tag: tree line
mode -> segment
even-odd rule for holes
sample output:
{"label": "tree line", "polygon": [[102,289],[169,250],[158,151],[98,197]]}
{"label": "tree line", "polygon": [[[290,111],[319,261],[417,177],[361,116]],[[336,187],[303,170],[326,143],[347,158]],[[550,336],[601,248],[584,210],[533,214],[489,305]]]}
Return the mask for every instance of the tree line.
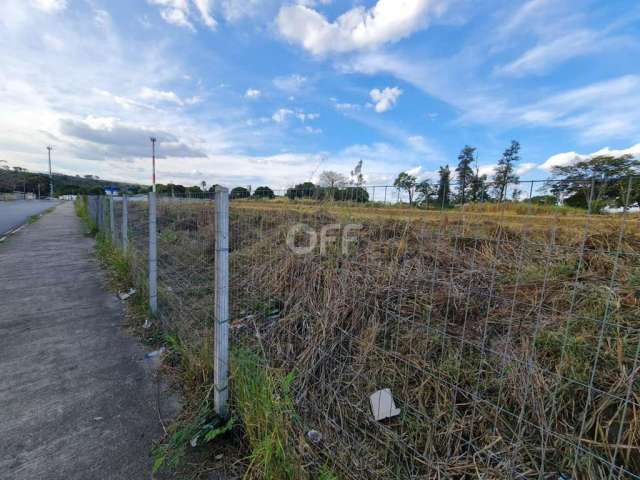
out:
{"label": "tree line", "polygon": [[[640,162],[631,155],[614,156],[610,155],[598,155],[567,165],[553,167],[551,180],[538,184],[537,195],[533,196],[533,182],[531,185],[528,200],[536,203],[557,205],[561,203],[576,208],[591,208],[595,213],[607,206],[633,206],[640,205]],[[452,183],[452,172],[449,165],[441,166],[438,171],[438,182],[433,182],[429,179],[418,181],[417,176],[402,171],[393,182],[397,190],[406,192],[410,204],[435,204],[442,207],[471,202],[494,202],[519,201],[524,193],[519,187],[528,182],[521,182],[517,173],[517,162],[521,160],[520,153],[521,147],[518,141],[513,140],[503,153],[497,164],[491,179],[485,174],[480,174],[477,163],[476,148],[468,145],[461,150],[457,158],[458,162],[454,170],[457,179]]]}
{"label": "tree line", "polygon": [[[439,167],[438,174],[439,178],[437,182],[427,179],[418,181],[417,176],[402,171],[393,182],[395,187],[406,192],[411,206],[415,203],[436,203],[446,208],[453,203],[481,202],[493,199],[501,202],[506,200],[509,185],[518,183],[519,179],[516,173],[516,164],[520,159],[520,142],[513,140],[498,162],[493,178],[489,181],[488,174],[479,174],[475,147],[467,145],[461,150],[457,158],[458,162],[454,170],[456,176],[455,191],[452,187],[452,172],[448,164]],[[519,192],[515,188],[512,193],[513,198],[517,199]]]}

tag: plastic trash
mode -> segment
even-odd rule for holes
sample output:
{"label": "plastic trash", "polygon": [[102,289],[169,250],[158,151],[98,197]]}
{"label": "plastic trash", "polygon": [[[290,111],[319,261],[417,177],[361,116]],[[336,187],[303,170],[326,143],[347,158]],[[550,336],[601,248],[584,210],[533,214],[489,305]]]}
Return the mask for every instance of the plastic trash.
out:
{"label": "plastic trash", "polygon": [[394,417],[400,414],[400,409],[397,409],[390,389],[386,388],[377,391],[370,395],[370,402],[373,415],[375,420],[378,421],[388,418]]}
{"label": "plastic trash", "polygon": [[161,347],[160,349],[150,352],[145,353],[145,358],[150,359],[148,358],[153,358],[159,356],[163,353],[165,352],[165,347]]}
{"label": "plastic trash", "polygon": [[136,293],[136,290],[132,288],[131,288],[126,292],[120,292],[117,296],[121,299],[119,300],[126,300],[134,294]]}
{"label": "plastic trash", "polygon": [[152,325],[151,321],[149,319],[145,319],[145,322],[143,324],[143,328],[145,329],[149,329]]}

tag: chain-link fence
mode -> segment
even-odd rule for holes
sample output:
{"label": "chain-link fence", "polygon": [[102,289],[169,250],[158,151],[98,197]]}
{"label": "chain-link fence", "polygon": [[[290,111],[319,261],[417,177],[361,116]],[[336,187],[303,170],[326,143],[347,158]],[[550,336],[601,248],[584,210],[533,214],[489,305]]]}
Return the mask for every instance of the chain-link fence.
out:
{"label": "chain-link fence", "polygon": [[[640,230],[635,179],[618,179],[612,194],[612,182],[572,181],[571,202],[583,201],[585,209],[556,206],[567,186],[546,182],[515,183],[501,192],[502,202],[485,197],[461,200],[458,192],[445,195],[437,184],[424,193],[393,187],[380,187],[300,188],[249,196],[232,189],[229,226],[231,346],[259,356],[262,369],[288,380],[276,391],[288,399],[290,437],[284,448],[300,461],[295,475],[331,471],[339,478],[610,478],[640,478]],[[211,338],[214,320],[215,256],[215,206],[210,194],[193,197],[158,197],[157,210],[158,319],[189,344]],[[148,229],[146,200],[128,199],[129,253],[142,280],[147,276]],[[110,207],[90,198],[89,203],[99,224],[108,229]],[[604,199],[622,211],[604,215]],[[122,202],[114,201],[114,219],[122,218]]]}

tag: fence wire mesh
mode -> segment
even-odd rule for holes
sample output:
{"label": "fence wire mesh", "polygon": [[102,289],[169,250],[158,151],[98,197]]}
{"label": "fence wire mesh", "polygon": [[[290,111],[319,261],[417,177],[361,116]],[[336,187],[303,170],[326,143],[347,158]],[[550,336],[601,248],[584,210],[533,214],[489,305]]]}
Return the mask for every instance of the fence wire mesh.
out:
{"label": "fence wire mesh", "polygon": [[[409,209],[409,192],[392,187],[358,187],[341,194],[304,188],[251,196],[231,194],[230,221],[231,348],[258,356],[265,376],[287,379],[277,388],[290,414],[284,421],[291,432],[285,447],[307,473],[329,468],[341,478],[602,478],[615,479],[640,478],[640,217],[628,208],[637,201],[636,180],[618,181],[620,214],[599,215],[602,185],[594,180],[571,183],[584,197],[586,210],[555,207],[533,199],[542,190],[554,188],[549,182],[512,184],[503,195],[516,200],[498,202],[485,198],[465,204],[438,198],[438,187],[421,199],[413,191]],[[163,327],[190,343],[210,341],[213,330],[215,259],[215,211],[212,194],[158,198],[158,262],[159,314]],[[129,257],[144,284],[148,245],[147,204],[129,199]],[[98,220],[109,210],[91,197],[88,204]],[[382,403],[382,393],[387,388],[394,403]],[[114,215],[122,217],[121,202]],[[311,430],[319,435],[309,442]]]}

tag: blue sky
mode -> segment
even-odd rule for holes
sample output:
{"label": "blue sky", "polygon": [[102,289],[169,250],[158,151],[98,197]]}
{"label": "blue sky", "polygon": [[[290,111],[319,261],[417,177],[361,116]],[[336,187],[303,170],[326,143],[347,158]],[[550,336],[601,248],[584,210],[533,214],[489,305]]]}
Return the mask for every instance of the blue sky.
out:
{"label": "blue sky", "polygon": [[512,138],[522,142],[520,172],[523,179],[546,178],[550,165],[565,164],[605,150],[640,155],[640,5],[637,1],[521,0],[380,0],[360,1],[316,0],[2,0],[0,10],[0,158],[12,165],[42,171],[46,166],[46,144],[54,145],[54,162],[58,171],[149,183],[150,135],[159,137],[158,182],[187,184],[268,185],[279,188],[316,178],[323,169],[347,174],[361,158],[368,185],[391,184],[399,171],[408,170],[423,178],[433,177],[439,165],[455,165],[457,154],[466,143],[477,147],[481,170],[488,173]]}

